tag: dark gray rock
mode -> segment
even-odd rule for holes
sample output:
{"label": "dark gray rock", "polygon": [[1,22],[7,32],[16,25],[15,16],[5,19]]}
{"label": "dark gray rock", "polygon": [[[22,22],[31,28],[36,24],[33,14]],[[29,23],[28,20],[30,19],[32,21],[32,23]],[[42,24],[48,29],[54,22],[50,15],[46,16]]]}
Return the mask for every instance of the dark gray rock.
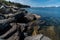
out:
{"label": "dark gray rock", "polygon": [[[15,19],[11,18],[8,18],[10,19],[6,19],[0,20],[0,35],[4,33],[10,29],[11,28],[10,23],[11,22]],[[2,33],[2,31],[3,31],[3,32]]]}
{"label": "dark gray rock", "polygon": [[5,19],[5,16],[0,13],[0,20]]}
{"label": "dark gray rock", "polygon": [[1,34],[0,38],[7,39],[13,35],[17,30],[15,29],[17,29],[15,24],[14,24],[10,26],[14,26],[12,27],[8,30],[7,29],[7,33],[6,31],[2,36]]}

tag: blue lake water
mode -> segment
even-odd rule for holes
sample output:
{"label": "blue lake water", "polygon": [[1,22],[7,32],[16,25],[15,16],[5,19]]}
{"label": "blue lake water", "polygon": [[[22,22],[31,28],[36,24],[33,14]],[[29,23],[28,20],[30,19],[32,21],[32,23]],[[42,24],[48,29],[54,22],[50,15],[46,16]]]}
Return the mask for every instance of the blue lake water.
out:
{"label": "blue lake water", "polygon": [[38,14],[44,17],[60,17],[60,8],[41,8],[37,7],[39,8],[27,8],[29,12]]}
{"label": "blue lake water", "polygon": [[54,7],[56,8],[51,7],[53,8],[41,8],[38,7],[34,8],[29,8],[25,9],[29,11],[28,12],[40,15],[42,18],[47,20],[47,21],[51,20],[49,21],[55,25],[60,25],[60,8]]}

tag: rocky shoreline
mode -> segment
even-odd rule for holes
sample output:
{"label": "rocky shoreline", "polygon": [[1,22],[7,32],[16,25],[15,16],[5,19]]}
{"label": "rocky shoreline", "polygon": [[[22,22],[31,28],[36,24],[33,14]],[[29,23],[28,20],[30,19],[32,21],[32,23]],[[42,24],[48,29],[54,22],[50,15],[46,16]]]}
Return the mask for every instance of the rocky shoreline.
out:
{"label": "rocky shoreline", "polygon": [[[14,37],[17,36],[18,37],[17,40],[19,39],[22,40],[23,40],[25,35],[24,36],[24,32],[28,33],[26,32],[32,28],[30,27],[33,23],[31,22],[34,21],[40,18],[40,16],[34,14],[30,14],[24,9],[20,9],[19,7],[19,10],[17,6],[17,8],[13,7],[7,7],[3,5],[1,5],[0,10],[0,38],[3,39],[11,40],[13,39],[11,38],[15,38],[12,40],[14,40],[17,39]],[[14,33],[15,35],[15,36],[13,35]],[[28,30],[26,29],[29,28]],[[19,38],[20,37],[21,37],[21,39]],[[19,36],[17,35],[21,35]],[[28,36],[27,34],[26,36]],[[13,37],[11,37],[12,35]],[[30,35],[30,34],[29,33],[29,35]]]}
{"label": "rocky shoreline", "polygon": [[[38,30],[41,30],[41,29],[39,25],[40,24],[40,20],[39,19],[41,18],[41,16],[35,14],[32,14],[27,11],[25,9],[22,9],[17,7],[7,7],[8,6],[0,5],[1,7],[0,7],[0,38],[4,40],[27,40],[27,38],[30,38],[28,36],[32,36],[33,35],[34,36],[34,35],[37,35],[38,36],[37,34],[39,34]],[[34,40],[34,37],[32,37],[33,39]],[[28,40],[31,40],[31,39],[28,39]],[[38,38],[39,40],[40,38]],[[48,38],[48,40],[50,39]],[[27,37],[27,38],[26,37]],[[37,37],[36,37],[37,38]],[[47,37],[46,37],[47,38]]]}

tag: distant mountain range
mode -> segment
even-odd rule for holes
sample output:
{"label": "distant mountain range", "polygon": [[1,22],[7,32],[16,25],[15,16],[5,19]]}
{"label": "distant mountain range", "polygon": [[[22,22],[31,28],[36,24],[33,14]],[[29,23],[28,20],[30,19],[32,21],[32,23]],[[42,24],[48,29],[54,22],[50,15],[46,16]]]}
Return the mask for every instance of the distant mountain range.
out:
{"label": "distant mountain range", "polygon": [[43,8],[60,8],[60,6],[52,6],[50,7],[40,7]]}

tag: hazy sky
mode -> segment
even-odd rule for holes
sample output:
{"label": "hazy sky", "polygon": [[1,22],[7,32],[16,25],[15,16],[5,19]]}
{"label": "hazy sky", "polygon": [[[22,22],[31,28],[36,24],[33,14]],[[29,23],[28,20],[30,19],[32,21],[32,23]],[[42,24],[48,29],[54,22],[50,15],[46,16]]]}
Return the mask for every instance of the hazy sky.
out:
{"label": "hazy sky", "polygon": [[11,0],[9,1],[17,2],[23,4],[29,5],[33,7],[47,7],[56,6],[60,6],[60,0]]}

